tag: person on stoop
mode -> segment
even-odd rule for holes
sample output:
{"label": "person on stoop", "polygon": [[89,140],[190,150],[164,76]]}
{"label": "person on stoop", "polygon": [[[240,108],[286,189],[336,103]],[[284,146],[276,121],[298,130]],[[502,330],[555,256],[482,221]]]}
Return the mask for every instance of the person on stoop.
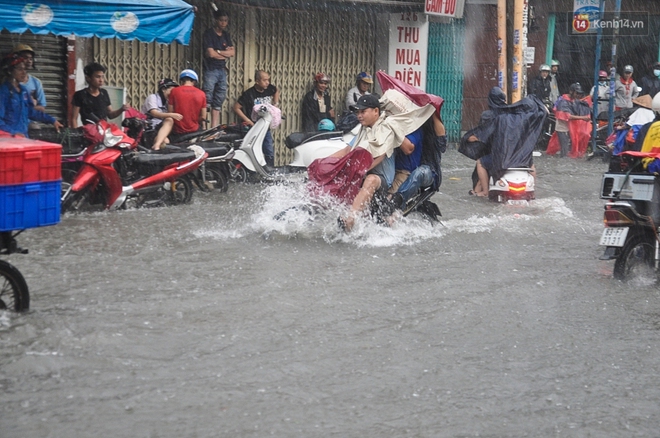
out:
{"label": "person on stoop", "polygon": [[[255,85],[244,91],[234,105],[233,110],[239,119],[249,126],[253,126],[254,122],[251,118],[252,111],[255,106],[261,104],[269,104],[275,106],[279,105],[279,100],[280,94],[278,89],[270,83],[270,74],[263,70],[256,70],[254,78]],[[265,135],[262,147],[267,166],[274,167],[274,142],[270,128]]]}
{"label": "person on stoop", "polygon": [[180,73],[179,80],[180,86],[173,89],[170,93],[168,101],[168,112],[182,114],[181,120],[174,120],[174,124],[170,139],[172,143],[177,143],[180,137],[186,134],[193,133],[201,130],[206,122],[207,111],[206,104],[206,94],[196,86],[198,79],[197,73],[193,70],[189,69],[185,69]]}
{"label": "person on stoop", "polygon": [[211,128],[220,124],[220,113],[227,94],[227,68],[226,61],[235,55],[235,50],[229,33],[227,29],[229,22],[228,14],[222,10],[217,10],[213,12],[214,26],[206,30],[203,36],[204,64],[204,80],[202,88],[206,96],[207,102],[211,110]]}

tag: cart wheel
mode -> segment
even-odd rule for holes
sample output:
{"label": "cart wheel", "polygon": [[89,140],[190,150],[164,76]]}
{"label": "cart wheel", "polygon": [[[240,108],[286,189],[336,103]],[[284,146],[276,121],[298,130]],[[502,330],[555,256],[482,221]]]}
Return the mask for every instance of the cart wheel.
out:
{"label": "cart wheel", "polygon": [[29,310],[29,293],[27,285],[23,276],[14,266],[4,261],[0,260],[0,310],[13,310],[18,312]]}

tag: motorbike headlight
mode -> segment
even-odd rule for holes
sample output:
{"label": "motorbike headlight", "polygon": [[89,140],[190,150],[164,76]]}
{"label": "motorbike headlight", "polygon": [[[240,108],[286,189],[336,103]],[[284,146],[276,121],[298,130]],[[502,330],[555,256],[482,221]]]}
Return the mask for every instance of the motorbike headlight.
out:
{"label": "motorbike headlight", "polygon": [[118,144],[123,138],[123,136],[119,135],[115,135],[113,134],[111,129],[106,129],[104,133],[104,144],[108,147],[112,147]]}

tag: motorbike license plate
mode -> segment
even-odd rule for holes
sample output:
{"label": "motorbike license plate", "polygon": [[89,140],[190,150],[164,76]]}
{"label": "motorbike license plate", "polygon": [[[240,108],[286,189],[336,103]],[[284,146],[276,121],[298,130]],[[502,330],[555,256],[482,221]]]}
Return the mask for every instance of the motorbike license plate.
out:
{"label": "motorbike license plate", "polygon": [[526,200],[508,200],[507,203],[508,205],[519,206],[528,206],[529,204],[530,203]]}
{"label": "motorbike license plate", "polygon": [[628,227],[618,227],[614,228],[605,228],[601,237],[600,245],[606,246],[617,247],[621,247],[624,245],[629,229]]}

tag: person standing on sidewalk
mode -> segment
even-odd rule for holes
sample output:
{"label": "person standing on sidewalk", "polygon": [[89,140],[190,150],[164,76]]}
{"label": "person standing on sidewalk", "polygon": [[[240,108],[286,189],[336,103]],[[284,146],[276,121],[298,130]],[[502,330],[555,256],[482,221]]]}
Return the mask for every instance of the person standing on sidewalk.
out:
{"label": "person standing on sidewalk", "polygon": [[228,14],[222,10],[217,10],[213,12],[214,22],[214,26],[206,30],[203,36],[204,62],[204,80],[202,88],[206,96],[207,102],[211,109],[211,128],[220,124],[220,113],[227,94],[227,71],[226,60],[234,56],[235,52],[229,32],[226,30],[229,22]]}

